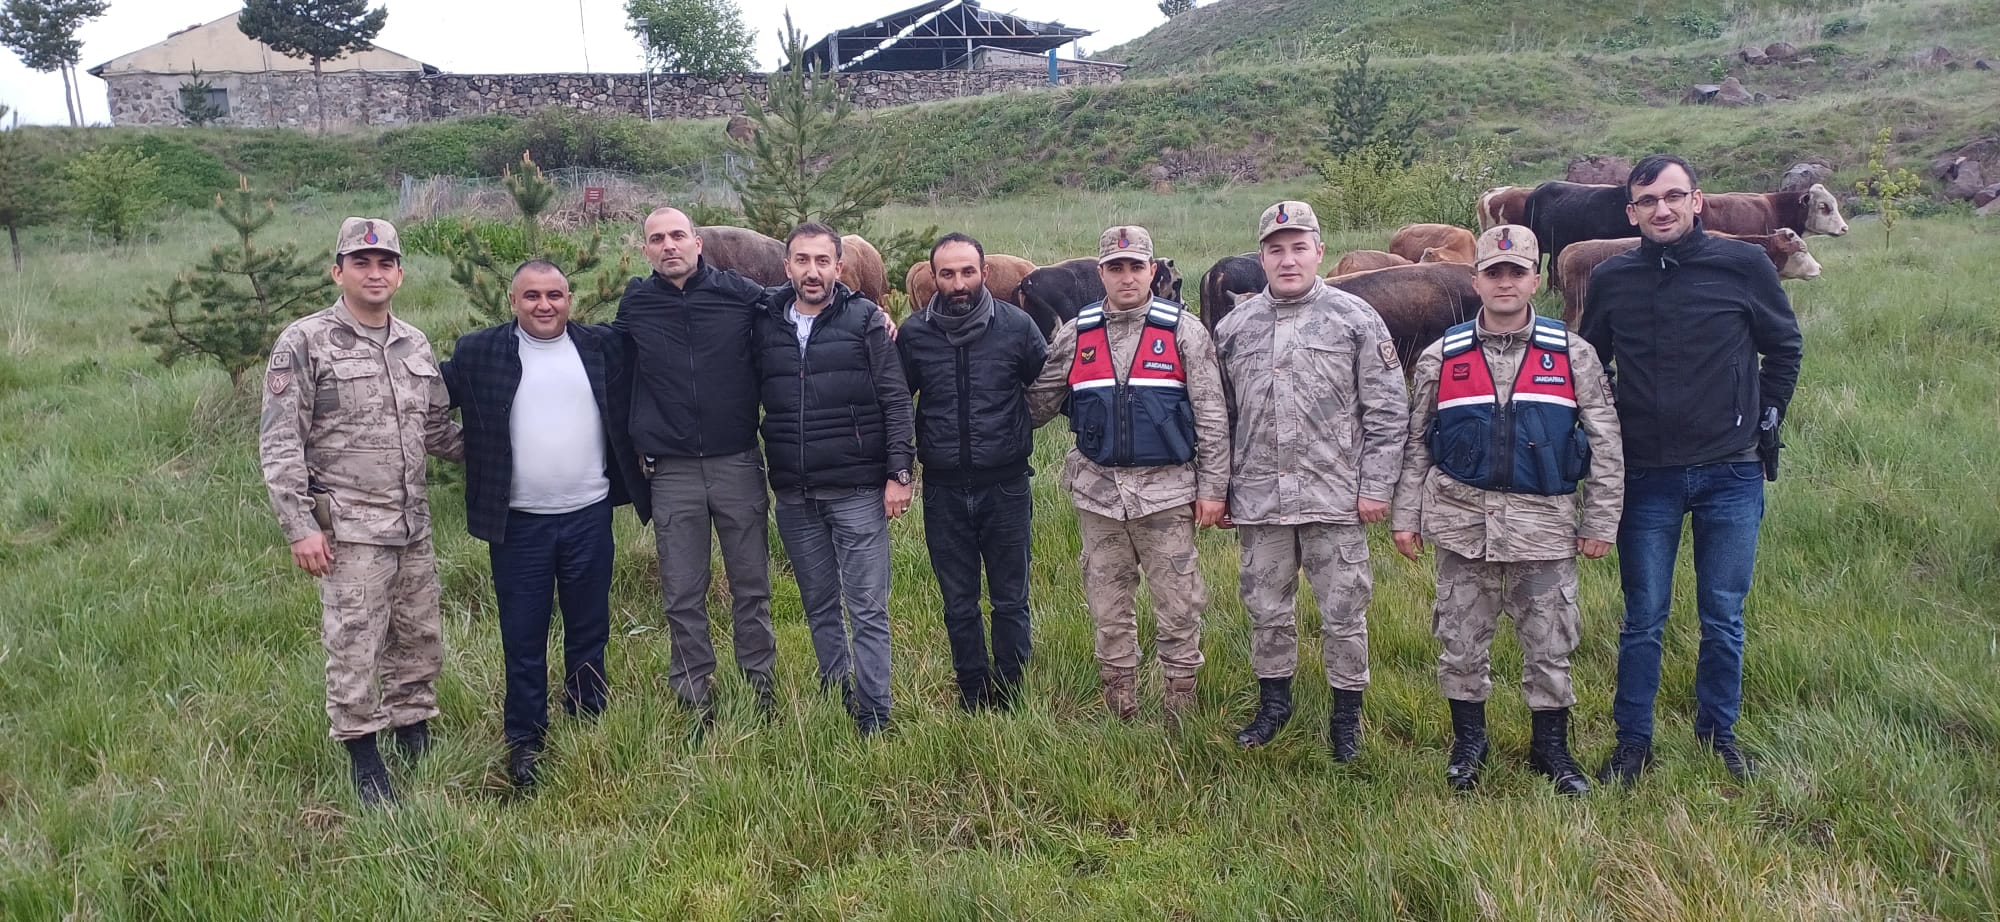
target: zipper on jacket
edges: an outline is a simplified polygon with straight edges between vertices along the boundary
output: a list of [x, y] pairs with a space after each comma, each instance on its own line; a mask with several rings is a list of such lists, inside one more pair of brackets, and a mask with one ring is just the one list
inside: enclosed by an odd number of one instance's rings
[[963, 472], [970, 472], [973, 466], [970, 434], [971, 418], [969, 403], [971, 396], [971, 387], [968, 360], [968, 347], [961, 345], [956, 349], [956, 363], [958, 398], [960, 461], [959, 469]]
[[1136, 423], [1134, 410], [1135, 396], [1130, 385], [1124, 382], [1118, 382], [1114, 388], [1114, 417], [1112, 423], [1119, 433], [1118, 443], [1115, 447], [1114, 463], [1120, 465], [1128, 465], [1132, 463], [1134, 448], [1133, 429]]
[[704, 427], [701, 420], [702, 406], [699, 394], [699, 377], [695, 354], [696, 344], [692, 321], [692, 304], [684, 288], [681, 293], [682, 308], [680, 312], [685, 333], [689, 371], [688, 382], [690, 390], [690, 408], [696, 416], [693, 427], [696, 452], [697, 457], [706, 457], [704, 438]]

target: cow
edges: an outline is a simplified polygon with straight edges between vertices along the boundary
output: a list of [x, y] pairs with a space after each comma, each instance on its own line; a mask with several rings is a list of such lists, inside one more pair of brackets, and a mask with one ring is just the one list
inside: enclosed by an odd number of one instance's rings
[[1577, 241], [1620, 238], [1633, 234], [1634, 228], [1626, 213], [1627, 195], [1625, 186], [1571, 183], [1564, 181], [1543, 182], [1530, 193], [1524, 208], [1525, 224], [1534, 234], [1549, 268], [1551, 287], [1559, 285], [1559, 258], [1564, 248]]
[[[1422, 350], [1452, 326], [1473, 318], [1482, 302], [1472, 286], [1472, 269], [1458, 262], [1402, 265], [1325, 277], [1325, 283], [1363, 299], [1382, 317], [1407, 373]], [[1216, 306], [1222, 309], [1211, 311], [1208, 300], [1203, 301], [1203, 321], [1212, 332], [1235, 305], [1236, 299], [1226, 298]]]
[[1389, 252], [1413, 263], [1422, 262], [1426, 249], [1434, 249], [1440, 254], [1431, 261], [1459, 262], [1470, 265], [1474, 258], [1475, 236], [1465, 228], [1443, 224], [1408, 224], [1396, 231], [1389, 246]]
[[1782, 229], [1788, 229], [1800, 235], [1817, 234], [1841, 236], [1848, 232], [1848, 224], [1841, 215], [1837, 199], [1823, 184], [1815, 183], [1803, 191], [1768, 193], [1720, 193], [1704, 194], [1701, 218], [1704, 228], [1710, 231], [1738, 235], [1770, 234]]
[[850, 289], [863, 295], [878, 305], [882, 303], [889, 291], [883, 259], [877, 248], [858, 235], [849, 234], [842, 237], [841, 271], [840, 280]]
[[[1579, 241], [1567, 248], [1559, 259], [1560, 273], [1563, 281], [1558, 288], [1564, 302], [1563, 321], [1574, 330], [1580, 322], [1587, 299], [1591, 271], [1604, 260], [1640, 245], [1641, 238], [1630, 237], [1608, 240]], [[1812, 280], [1820, 275], [1821, 267], [1807, 249], [1804, 238], [1787, 227], [1774, 233], [1758, 235], [1713, 234], [1759, 246], [1777, 269], [1781, 279]]]
[[[1222, 258], [1201, 277], [1199, 285], [1200, 310], [1205, 322], [1211, 314], [1220, 317], [1239, 299], [1262, 291], [1267, 283], [1267, 277], [1255, 252]], [[1211, 330], [1214, 324], [1207, 323]]]
[[[1014, 305], [1018, 287], [1023, 278], [1037, 268], [1032, 262], [1020, 257], [1003, 254], [990, 254], [985, 257], [986, 290], [997, 300]], [[906, 275], [905, 288], [911, 299], [912, 310], [922, 310], [928, 306], [936, 292], [935, 279], [928, 260], [921, 260], [914, 264]]]
[[1478, 201], [1478, 219], [1482, 231], [1504, 224], [1525, 225], [1525, 206], [1533, 188], [1521, 186], [1501, 186], [1490, 189], [1481, 195]]
[[1410, 260], [1385, 251], [1366, 249], [1351, 251], [1341, 256], [1329, 274], [1340, 275], [1392, 266], [1412, 264]]
[[[1098, 271], [1098, 261], [1092, 257], [1083, 257], [1036, 269], [1023, 278], [1017, 290], [1015, 303], [1033, 318], [1046, 338], [1052, 338], [1057, 328], [1075, 317], [1082, 308], [1104, 299], [1105, 293]], [[1155, 257], [1153, 261], [1152, 294], [1157, 298], [1180, 302], [1183, 280], [1172, 259]]]
[[786, 249], [784, 243], [750, 229], [725, 225], [701, 227], [697, 233], [702, 241], [702, 258], [709, 266], [731, 270], [766, 287], [782, 285], [788, 281], [784, 267]]

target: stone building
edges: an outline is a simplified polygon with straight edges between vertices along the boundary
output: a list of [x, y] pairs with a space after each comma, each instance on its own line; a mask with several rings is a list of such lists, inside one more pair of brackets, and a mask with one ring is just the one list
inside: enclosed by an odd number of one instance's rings
[[[857, 107], [876, 108], [1040, 87], [1114, 83], [1122, 79], [1122, 65], [1051, 56], [1089, 31], [983, 11], [974, 0], [930, 0], [924, 4], [827, 35], [808, 49], [808, 60], [830, 69]], [[550, 105], [652, 118], [707, 118], [739, 114], [747, 97], [765, 97], [766, 74], [735, 74], [712, 79], [683, 74], [451, 74], [396, 53], [379, 48], [323, 64], [328, 126], [334, 129], [428, 121], [480, 114], [522, 114]], [[114, 125], [180, 125], [179, 91], [198, 67], [212, 97], [227, 113], [219, 123], [247, 127], [308, 127], [317, 123], [314, 82], [309, 62], [284, 56], [241, 34], [233, 14], [89, 69], [105, 81]]]

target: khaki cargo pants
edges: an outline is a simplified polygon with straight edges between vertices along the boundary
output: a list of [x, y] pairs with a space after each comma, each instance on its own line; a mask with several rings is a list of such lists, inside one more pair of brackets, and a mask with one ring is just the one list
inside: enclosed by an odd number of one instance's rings
[[441, 671], [442, 656], [439, 583], [431, 540], [427, 537], [400, 547], [332, 541], [332, 571], [320, 580], [323, 643], [326, 651], [326, 708], [333, 738], [344, 741], [437, 716], [435, 682]]
[[1437, 597], [1434, 609], [1433, 633], [1442, 647], [1437, 670], [1441, 689], [1446, 698], [1483, 703], [1490, 693], [1489, 655], [1501, 612], [1511, 615], [1523, 660], [1522, 686], [1527, 706], [1533, 710], [1568, 708], [1576, 703], [1570, 680], [1570, 655], [1579, 642], [1580, 627], [1577, 603], [1577, 568], [1575, 558], [1545, 561], [1492, 562], [1464, 557], [1438, 547]]
[[1198, 566], [1192, 504], [1127, 521], [1078, 510], [1082, 550], [1081, 564], [1086, 602], [1095, 624], [1095, 656], [1101, 668], [1136, 670], [1140, 661], [1136, 599], [1142, 571], [1151, 594], [1156, 621], [1157, 655], [1164, 677], [1193, 677], [1204, 661], [1200, 648], [1201, 620], [1208, 596]]
[[1293, 677], [1297, 667], [1297, 591], [1301, 567], [1312, 586], [1320, 613], [1323, 668], [1331, 687], [1348, 691], [1364, 691], [1370, 680], [1366, 612], [1372, 598], [1372, 574], [1365, 525], [1312, 524], [1304, 525], [1238, 525], [1241, 546], [1240, 591], [1251, 625], [1251, 656], [1254, 673], [1261, 679]]

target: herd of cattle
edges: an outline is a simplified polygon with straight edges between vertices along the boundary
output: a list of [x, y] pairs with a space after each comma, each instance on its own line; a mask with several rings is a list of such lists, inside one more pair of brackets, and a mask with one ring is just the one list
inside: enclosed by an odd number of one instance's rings
[[[1409, 224], [1394, 233], [1386, 250], [1354, 250], [1339, 257], [1325, 282], [1365, 300], [1381, 315], [1408, 369], [1424, 347], [1476, 313], [1481, 302], [1471, 283], [1475, 234], [1452, 224]], [[1485, 192], [1476, 209], [1482, 229], [1502, 224], [1520, 224], [1533, 230], [1547, 260], [1550, 285], [1563, 298], [1563, 321], [1573, 326], [1581, 319], [1592, 267], [1641, 243], [1626, 215], [1626, 187], [1555, 181], [1532, 187], [1503, 186]], [[1843, 235], [1849, 230], [1836, 198], [1821, 184], [1798, 192], [1704, 194], [1703, 223], [1707, 231], [1761, 246], [1783, 279], [1814, 279], [1821, 273], [1803, 238], [1808, 234]], [[1027, 259], [1003, 254], [987, 254], [987, 288], [997, 298], [1020, 306], [1047, 335], [1104, 294], [1094, 258], [1084, 257], [1039, 267]], [[700, 229], [705, 259], [712, 265], [732, 269], [768, 287], [785, 283], [783, 243], [743, 227], [711, 226]], [[1199, 278], [1200, 315], [1211, 330], [1239, 299], [1264, 290], [1267, 280], [1255, 252], [1221, 259]], [[846, 235], [841, 281], [879, 303], [890, 291], [881, 254], [862, 237]], [[1182, 302], [1183, 277], [1170, 258], [1155, 258], [1152, 288], [1156, 297]], [[936, 290], [928, 261], [919, 261], [907, 273], [903, 286], [913, 305], [927, 305]]]

